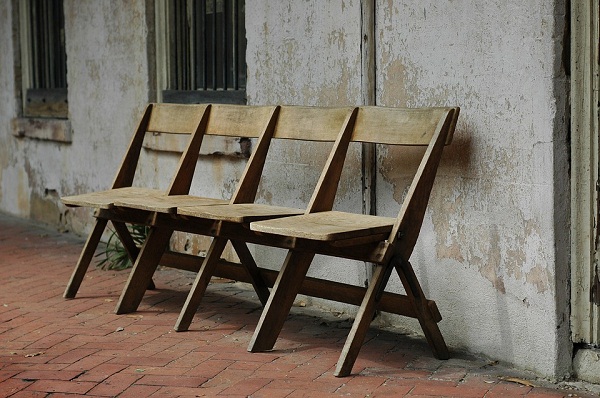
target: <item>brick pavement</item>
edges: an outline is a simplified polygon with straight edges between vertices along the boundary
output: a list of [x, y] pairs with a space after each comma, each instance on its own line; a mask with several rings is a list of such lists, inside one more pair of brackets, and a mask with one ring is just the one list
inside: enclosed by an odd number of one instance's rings
[[175, 397], [217, 396], [222, 397], [310, 397], [333, 396], [369, 397], [564, 397], [593, 397], [600, 390], [597, 386], [567, 383], [554, 384], [482, 359], [455, 352], [449, 361], [434, 360], [423, 338], [404, 334], [396, 330], [372, 329], [354, 367], [352, 377], [335, 378], [332, 374], [350, 324], [349, 319], [315, 309], [294, 307], [273, 352], [249, 354], [246, 348], [260, 313], [258, 301], [248, 287], [237, 283], [212, 283], [189, 331], [177, 334], [172, 328], [193, 279], [192, 273], [172, 270], [159, 270], [155, 279], [159, 289], [148, 293], [137, 313], [115, 316], [113, 310], [128, 273], [90, 269], [75, 300], [63, 300], [62, 293], [83, 244], [82, 239], [69, 234], [62, 234], [10, 216], [0, 215], [0, 397]]

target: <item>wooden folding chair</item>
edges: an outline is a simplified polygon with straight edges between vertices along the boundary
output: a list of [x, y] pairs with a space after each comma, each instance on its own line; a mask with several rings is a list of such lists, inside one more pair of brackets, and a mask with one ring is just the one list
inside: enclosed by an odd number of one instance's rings
[[[207, 206], [218, 205], [214, 203], [203, 203], [201, 198], [192, 195], [182, 194], [150, 197], [143, 201], [135, 200], [130, 197], [124, 197], [114, 202], [115, 208], [127, 211], [149, 211], [153, 214], [148, 235], [138, 255], [115, 310], [117, 314], [127, 313], [136, 310], [144, 295], [146, 284], [151, 283], [151, 278], [159, 263], [168, 267], [197, 271], [202, 258], [198, 256], [171, 252], [169, 248], [169, 240], [175, 230], [179, 230], [172, 221], [179, 206], [190, 205]], [[257, 142], [235, 191], [230, 201], [249, 202], [254, 200], [279, 112], [280, 106], [249, 106], [214, 104], [211, 109], [204, 135], [214, 135], [244, 137], [258, 137]], [[251, 276], [256, 276], [250, 271], [256, 266], [245, 243], [234, 244], [234, 249]], [[213, 234], [213, 225], [209, 222], [196, 224], [195, 233], [208, 236]], [[260, 280], [255, 278], [253, 284], [260, 298], [265, 302], [268, 296], [268, 290]], [[292, 215], [302, 213], [296, 209], [278, 208], [274, 216]], [[180, 169], [178, 173], [188, 174], [185, 169]], [[224, 205], [230, 202], [219, 202]]]
[[[374, 271], [361, 303], [335, 371], [335, 376], [346, 376], [350, 373], [375, 312], [380, 306], [385, 287], [394, 268], [398, 274], [406, 292], [396, 304], [407, 308], [394, 311], [418, 319], [429, 344], [437, 358], [445, 359], [449, 357], [448, 349], [437, 325], [441, 318], [435, 302], [426, 299], [411, 265], [409, 259], [417, 240], [444, 145], [450, 143], [459, 112], [458, 108], [400, 109], [373, 107], [360, 107], [352, 136], [353, 141], [398, 145], [422, 145], [427, 147], [404, 200], [397, 218], [391, 218], [334, 211], [309, 210], [303, 215], [263, 221], [251, 222], [250, 230], [263, 235], [259, 243], [291, 248], [280, 271], [263, 312], [248, 349], [253, 352], [272, 349], [296, 296], [301, 289], [307, 272], [315, 253], [338, 257], [365, 261], [374, 263]], [[327, 289], [328, 283], [323, 283], [321, 289]]]
[[[90, 234], [64, 294], [64, 298], [71, 298], [75, 296], [91, 260], [108, 221], [112, 223], [132, 262], [137, 258], [139, 250], [126, 227], [126, 223], [150, 225], [155, 207], [163, 203], [167, 196], [172, 207], [182, 203], [207, 205], [228, 203], [227, 200], [186, 195], [189, 191], [196, 166], [200, 148], [205, 135], [239, 136], [253, 138], [258, 137], [267, 130], [266, 138], [268, 141], [271, 129], [267, 127], [275, 117], [276, 107], [253, 107], [218, 105], [213, 109], [208, 105], [150, 104], [147, 109], [133, 137], [113, 184], [113, 189], [73, 196], [63, 197], [62, 201], [68, 206], [82, 206], [96, 208], [96, 223]], [[138, 164], [144, 141], [151, 134], [155, 140], [168, 140], [172, 134], [185, 134], [190, 135], [187, 148], [181, 156], [177, 170], [168, 189], [164, 190], [133, 186], [136, 169], [143, 166]], [[130, 203], [130, 207], [116, 206], [121, 202]], [[244, 129], [238, 129], [240, 123], [244, 123]], [[168, 207], [162, 210], [169, 212], [174, 210]], [[144, 288], [152, 284], [151, 279]]]
[[[150, 197], [164, 194], [164, 190], [133, 186], [135, 173], [138, 165], [143, 144], [147, 133], [174, 134], [190, 134], [190, 143], [195, 138], [201, 141], [202, 134], [210, 106], [203, 105], [189, 106], [165, 104], [149, 104], [146, 109], [131, 140], [128, 148], [114, 180], [111, 189], [71, 196], [65, 196], [61, 198], [62, 202], [69, 207], [90, 207], [96, 209], [94, 216], [96, 220], [93, 228], [89, 235], [63, 296], [67, 298], [74, 298], [82, 282], [108, 221], [111, 221], [118, 236], [132, 261], [137, 255], [138, 249], [127, 228], [125, 223], [145, 224], [147, 215], [143, 211], [114, 213], [113, 202], [117, 199], [123, 197]], [[174, 190], [184, 190], [191, 180], [185, 181], [183, 173], [180, 178], [171, 185]], [[189, 154], [185, 153], [180, 162], [186, 162]]]
[[[251, 221], [269, 219], [303, 213], [304, 210], [253, 203], [255, 198], [257, 177], [261, 174], [267, 154], [267, 147], [256, 150], [249, 162], [246, 171], [230, 204], [210, 206], [178, 206], [175, 216], [158, 212], [152, 229], [158, 237], [147, 240], [148, 249], [144, 246], [128, 282], [124, 289], [117, 307], [116, 313], [124, 313], [136, 310], [143, 297], [144, 290], [140, 288], [150, 281], [162, 255], [161, 264], [169, 259], [164, 242], [174, 230], [204, 234], [207, 228], [211, 228], [211, 235], [215, 236], [200, 269], [190, 294], [175, 327], [176, 330], [186, 330], [189, 325], [212, 276], [231, 276], [230, 270], [217, 268], [219, 264], [224, 265], [219, 259], [228, 240], [232, 243], [245, 268], [246, 278], [238, 273], [234, 278], [251, 281], [262, 303], [266, 303], [269, 293], [267, 282], [259, 272], [258, 268], [244, 242], [240, 237], [245, 234]], [[309, 208], [331, 209], [345, 154], [357, 111], [352, 108], [328, 108], [281, 106], [272, 139], [281, 139], [326, 142], [333, 142], [333, 148], [327, 161], [326, 173], [321, 176], [318, 184], [333, 187], [333, 192], [323, 189], [318, 196], [311, 199]], [[186, 261], [179, 255], [171, 259], [182, 264]], [[247, 185], [252, 185], [252, 190], [248, 189]], [[150, 252], [146, 257], [144, 250]]]

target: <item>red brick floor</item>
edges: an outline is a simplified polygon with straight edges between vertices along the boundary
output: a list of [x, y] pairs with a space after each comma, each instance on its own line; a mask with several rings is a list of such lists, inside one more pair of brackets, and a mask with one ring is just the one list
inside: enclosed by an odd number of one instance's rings
[[179, 397], [215, 396], [232, 397], [311, 397], [334, 396], [373, 397], [590, 397], [596, 395], [567, 383], [553, 384], [494, 363], [455, 352], [449, 361], [440, 361], [433, 358], [423, 338], [403, 334], [397, 331], [372, 329], [349, 378], [335, 378], [332, 373], [350, 324], [350, 320], [310, 308], [294, 307], [273, 352], [249, 354], [246, 348], [260, 313], [258, 301], [246, 286], [235, 283], [212, 283], [188, 333], [176, 333], [172, 329], [193, 277], [191, 273], [161, 269], [154, 278], [159, 290], [148, 292], [138, 312], [128, 315], [114, 316], [113, 309], [128, 273], [90, 269], [76, 299], [66, 300], [61, 296], [82, 246], [82, 239], [69, 234], [63, 234], [5, 215], [0, 215], [0, 397]]

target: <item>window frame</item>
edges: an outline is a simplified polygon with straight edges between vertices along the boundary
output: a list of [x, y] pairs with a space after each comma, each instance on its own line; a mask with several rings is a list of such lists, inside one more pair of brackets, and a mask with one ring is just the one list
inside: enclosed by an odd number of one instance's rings
[[[31, 55], [33, 50], [32, 39], [33, 33], [30, 19], [31, 11], [31, 0], [19, 0], [19, 28], [21, 63], [21, 98], [22, 102], [21, 107], [23, 117], [30, 118], [41, 118], [64, 119], [68, 119], [68, 91], [67, 87], [50, 88], [48, 87], [34, 87], [34, 80], [33, 76], [35, 67], [33, 64], [34, 61]], [[66, 61], [66, 53], [65, 55], [65, 68], [64, 83], [67, 84]], [[63, 26], [61, 27], [64, 33], [64, 16], [63, 19]], [[62, 13], [64, 14], [64, 5]]]
[[[155, 3], [156, 56], [157, 91], [156, 96], [158, 102], [189, 103], [215, 103], [238, 104], [246, 104], [246, 86], [236, 89], [201, 89], [189, 90], [169, 89], [169, 78], [171, 70], [169, 40], [169, 22], [172, 11], [167, 0], [160, 0]], [[185, 0], [189, 2], [194, 0]]]

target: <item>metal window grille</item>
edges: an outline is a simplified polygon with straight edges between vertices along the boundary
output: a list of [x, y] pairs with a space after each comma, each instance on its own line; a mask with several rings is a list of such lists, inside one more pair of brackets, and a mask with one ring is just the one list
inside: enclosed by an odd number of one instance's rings
[[169, 65], [168, 80], [168, 90], [244, 91], [246, 86], [245, 33], [245, 12], [243, 0], [169, 0], [168, 61]]
[[65, 44], [63, 0], [20, 0], [20, 8], [21, 34], [23, 77], [22, 81], [23, 97], [23, 117], [39, 117], [68, 118], [67, 83], [67, 70]]
[[30, 0], [29, 8], [30, 44], [31, 75], [30, 88], [37, 88], [50, 89], [67, 87], [66, 55], [64, 33], [64, 16], [62, 0]]

